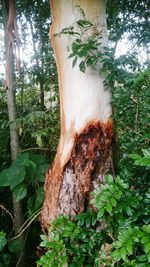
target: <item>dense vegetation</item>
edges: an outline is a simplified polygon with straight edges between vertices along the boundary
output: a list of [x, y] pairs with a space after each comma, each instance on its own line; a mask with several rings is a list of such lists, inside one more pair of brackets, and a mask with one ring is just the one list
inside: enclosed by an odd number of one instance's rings
[[[59, 112], [58, 85], [56, 68], [52, 50], [49, 41], [48, 35], [50, 20], [49, 1], [21, 1], [17, 0], [17, 18], [19, 29], [22, 65], [20, 73], [15, 72], [15, 83], [17, 118], [13, 123], [18, 130], [20, 151], [16, 161], [11, 163], [10, 138], [9, 131], [10, 123], [8, 117], [6, 91], [4, 84], [4, 70], [0, 75], [0, 188], [0, 267], [13, 266], [19, 266], [19, 256], [21, 249], [19, 235], [24, 234], [26, 259], [26, 265], [35, 266], [38, 258], [43, 255], [38, 262], [39, 266], [62, 266], [68, 261], [69, 266], [149, 266], [150, 262], [150, 212], [149, 208], [150, 202], [149, 176], [150, 172], [150, 152], [149, 148], [150, 138], [150, 90], [150, 76], [149, 55], [150, 35], [148, 29], [148, 22], [150, 18], [150, 5], [148, 0], [140, 1], [108, 1], [107, 10], [108, 29], [110, 44], [110, 49], [105, 51], [105, 55], [96, 55], [91, 63], [90, 49], [94, 46], [94, 51], [97, 44], [97, 39], [89, 40], [88, 45], [74, 38], [70, 50], [73, 55], [73, 66], [78, 63], [78, 56], [83, 55], [79, 68], [84, 72], [87, 66], [94, 66], [98, 60], [103, 60], [104, 69], [107, 73], [107, 84], [112, 90], [112, 103], [116, 134], [114, 141], [114, 176], [108, 175], [103, 179], [101, 188], [93, 192], [92, 203], [95, 208], [94, 211], [88, 209], [83, 213], [79, 215], [72, 221], [67, 217], [61, 217], [52, 223], [48, 237], [42, 234], [41, 248], [37, 247], [40, 243], [41, 228], [38, 221], [38, 217], [44, 196], [43, 186], [45, 173], [48, 167], [52, 162], [55, 153], [59, 135]], [[12, 203], [12, 193], [14, 193], [17, 201], [22, 203], [24, 224], [15, 238], [14, 217]], [[4, 27], [2, 13], [0, 13], [0, 57], [5, 63], [5, 52], [3, 36]], [[128, 40], [128, 46], [119, 53], [119, 45], [124, 46], [125, 40]], [[82, 20], [81, 28], [90, 27]], [[69, 34], [67, 29], [64, 34]]]

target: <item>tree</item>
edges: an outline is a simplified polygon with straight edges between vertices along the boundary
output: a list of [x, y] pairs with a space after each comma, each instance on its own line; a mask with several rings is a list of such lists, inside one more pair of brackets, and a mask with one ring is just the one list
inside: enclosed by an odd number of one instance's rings
[[[15, 161], [19, 152], [19, 148], [18, 133], [17, 127], [14, 122], [16, 120], [16, 116], [15, 93], [15, 59], [16, 61], [16, 66], [18, 63], [18, 61], [16, 53], [18, 43], [17, 44], [16, 13], [15, 0], [11, 1], [10, 0], [5, 2], [3, 0], [2, 3], [3, 19], [5, 35], [5, 40], [6, 62], [6, 84], [7, 98], [8, 114], [10, 126], [10, 137], [11, 157], [12, 161]], [[17, 235], [19, 231], [19, 230], [23, 223], [23, 219], [22, 208], [21, 203], [16, 201], [16, 199], [15, 194], [12, 194], [13, 201], [14, 221], [15, 234]], [[19, 255], [19, 259], [18, 262], [19, 266], [23, 266], [24, 258], [24, 238], [21, 234], [20, 243], [22, 247], [22, 255]]]
[[[58, 33], [68, 28], [77, 21], [80, 27], [80, 24], [90, 22], [88, 27], [82, 37], [85, 42], [93, 39], [99, 35], [99, 45], [98, 50], [101, 54], [104, 46], [105, 48], [108, 42], [107, 37], [106, 14], [106, 0], [92, 0], [94, 1], [82, 0], [78, 1], [76, 6], [73, 0], [65, 1], [57, 1], [51, 0], [50, 2], [52, 13], [54, 20], [51, 29], [51, 40], [56, 58], [59, 79], [61, 122], [61, 129], [60, 140], [53, 166], [46, 175], [45, 188], [45, 201], [42, 210], [41, 221], [43, 227], [47, 228], [51, 220], [61, 214], [66, 214], [73, 216], [84, 210], [90, 199], [90, 192], [95, 189], [103, 179], [104, 174], [112, 169], [112, 148], [111, 148], [113, 133], [113, 129], [111, 115], [111, 105], [110, 107], [111, 94], [108, 88], [104, 86], [105, 76], [102, 71], [103, 63], [98, 63], [95, 70], [89, 67], [84, 69], [85, 65], [80, 62], [80, 71], [77, 65], [72, 68], [72, 59], [68, 57], [67, 47], [71, 46], [71, 37], [65, 34], [59, 36]], [[84, 17], [84, 19], [81, 18], [81, 12]]]

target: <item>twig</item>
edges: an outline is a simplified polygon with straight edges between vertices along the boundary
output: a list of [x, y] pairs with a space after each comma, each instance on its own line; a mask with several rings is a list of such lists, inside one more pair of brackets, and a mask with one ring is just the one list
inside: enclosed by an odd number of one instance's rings
[[110, 238], [114, 241], [115, 241], [114, 237], [109, 233], [108, 232], [108, 236], [110, 236]]
[[10, 242], [20, 237], [22, 234], [31, 224], [36, 218], [37, 217], [38, 217], [41, 212], [41, 209], [29, 222], [22, 230], [18, 235], [9, 240], [9, 242]]
[[133, 96], [131, 98], [136, 105], [136, 109], [135, 120], [135, 130], [138, 131], [138, 111], [139, 107], [138, 109], [138, 103], [137, 99]]
[[22, 152], [24, 152], [32, 150], [38, 150], [49, 151], [49, 149], [47, 148], [42, 148], [36, 147], [38, 148], [28, 148], [21, 151]]
[[10, 211], [5, 208], [2, 204], [0, 204], [0, 208], [4, 211], [6, 212], [4, 213], [7, 213], [10, 217], [13, 223], [13, 231], [14, 229], [14, 220], [13, 216]]
[[33, 216], [34, 218], [34, 215], [38, 214], [41, 210], [41, 208], [35, 212], [25, 221], [21, 227], [20, 226], [19, 233], [20, 233], [25, 226], [32, 218]]

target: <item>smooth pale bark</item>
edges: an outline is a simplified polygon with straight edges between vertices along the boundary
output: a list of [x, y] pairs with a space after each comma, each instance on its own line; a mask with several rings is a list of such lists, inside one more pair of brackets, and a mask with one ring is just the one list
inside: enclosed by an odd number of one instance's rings
[[[75, 6], [79, 6], [85, 11], [85, 18], [93, 23], [96, 27], [96, 31], [101, 33], [102, 45], [107, 46], [106, 8], [105, 0], [80, 0], [76, 1], [70, 0], [52, 0], [50, 1], [53, 18], [50, 37], [56, 58], [59, 79], [61, 122], [61, 131], [60, 140], [55, 159], [52, 168], [48, 172], [46, 176], [45, 187], [45, 200], [42, 211], [41, 217], [42, 227], [47, 228], [51, 220], [62, 214], [67, 214], [74, 216], [85, 209], [85, 205], [88, 205], [90, 198], [90, 192], [103, 180], [103, 175], [111, 169], [111, 153], [112, 131], [111, 108], [110, 103], [111, 95], [109, 91], [104, 88], [104, 76], [89, 68], [83, 73], [79, 70], [79, 66], [72, 67], [72, 59], [68, 58], [68, 53], [67, 48], [71, 43], [71, 36], [53, 36], [64, 28], [69, 27], [76, 21], [82, 17]], [[92, 29], [88, 34], [93, 34]]]

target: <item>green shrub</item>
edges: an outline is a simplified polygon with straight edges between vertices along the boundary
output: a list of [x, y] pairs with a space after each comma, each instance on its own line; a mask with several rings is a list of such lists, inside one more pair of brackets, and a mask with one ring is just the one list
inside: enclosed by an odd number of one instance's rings
[[[91, 202], [95, 208], [96, 211], [89, 210], [76, 216], [73, 220], [70, 220], [68, 216], [61, 216], [52, 222], [49, 231], [48, 237], [41, 235], [42, 241], [41, 246], [45, 248], [45, 253], [38, 262], [39, 266], [47, 267], [62, 266], [76, 267], [91, 266], [138, 266], [142, 267], [150, 266], [150, 211], [149, 207], [150, 201], [150, 191], [149, 189], [142, 191], [130, 185], [132, 178], [129, 179], [129, 183], [126, 182], [118, 176], [114, 179], [111, 175], [105, 176], [105, 183], [103, 184], [92, 193], [93, 198]], [[141, 168], [145, 167], [145, 177], [148, 168], [150, 167], [150, 155], [148, 150], [143, 150], [143, 157], [136, 154], [131, 154], [130, 157], [134, 159], [134, 164]]]

